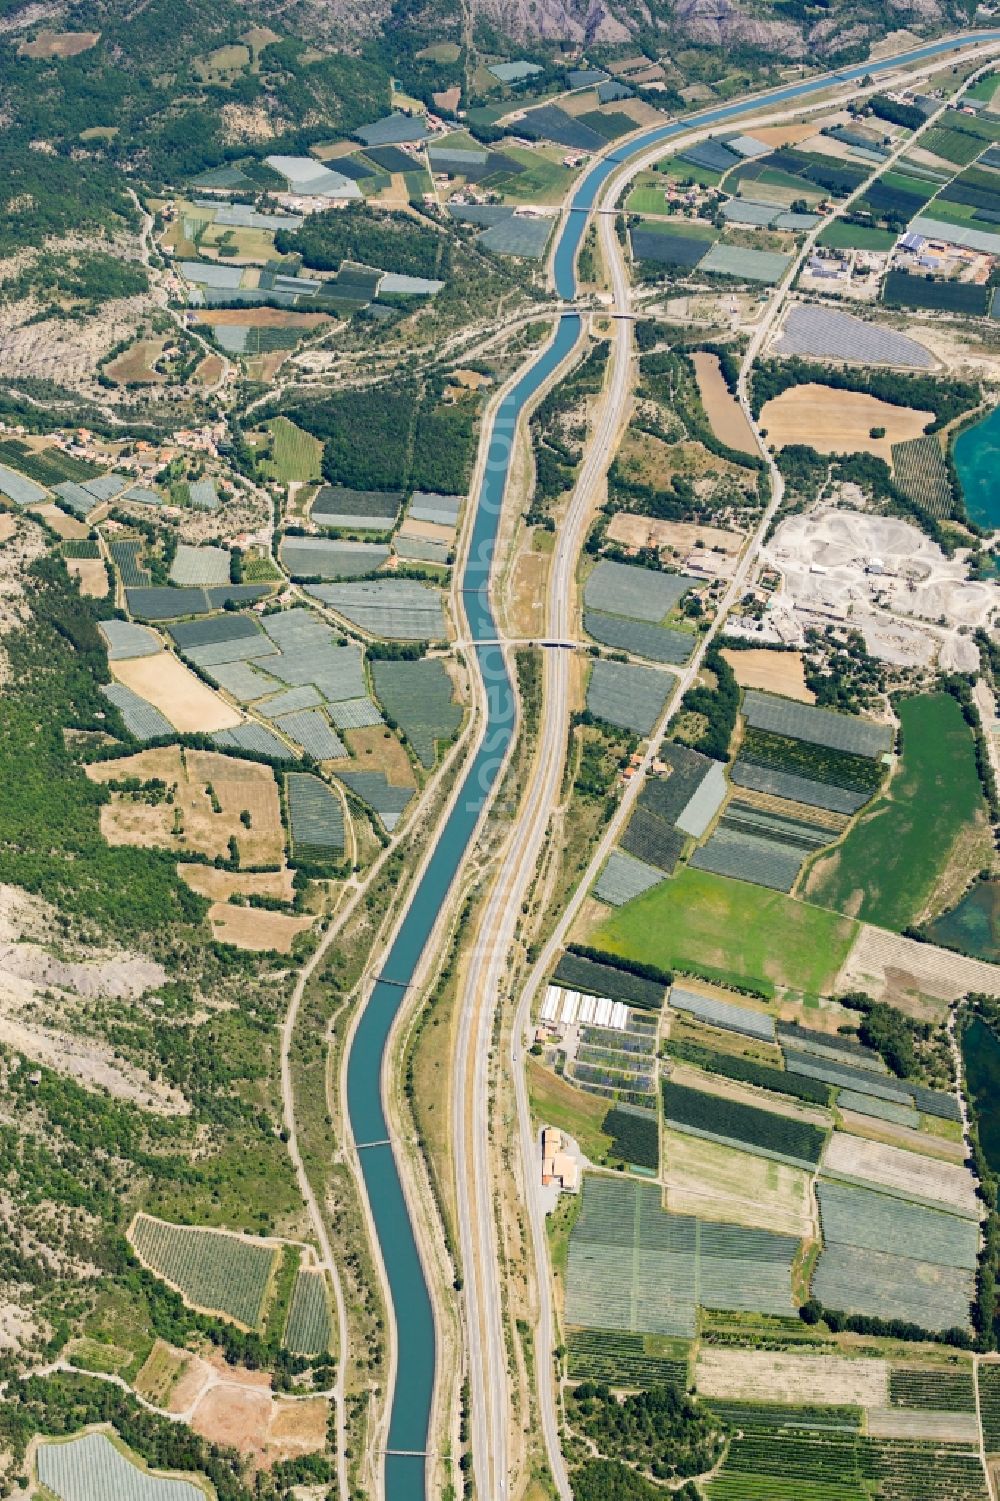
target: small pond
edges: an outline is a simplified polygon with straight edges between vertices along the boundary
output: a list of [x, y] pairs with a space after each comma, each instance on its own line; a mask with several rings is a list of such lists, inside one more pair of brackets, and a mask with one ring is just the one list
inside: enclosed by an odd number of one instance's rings
[[958, 904], [928, 925], [926, 931], [929, 940], [987, 962], [1000, 963], [1000, 881], [980, 880], [973, 885]]

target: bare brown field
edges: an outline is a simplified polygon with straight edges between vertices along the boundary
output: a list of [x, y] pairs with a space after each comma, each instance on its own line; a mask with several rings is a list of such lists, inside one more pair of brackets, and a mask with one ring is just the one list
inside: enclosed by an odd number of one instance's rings
[[168, 1411], [187, 1420], [194, 1431], [210, 1442], [233, 1448], [257, 1469], [266, 1469], [276, 1462], [323, 1450], [330, 1407], [323, 1397], [295, 1399], [274, 1394], [270, 1374], [227, 1363], [219, 1352], [202, 1355], [192, 1354], [158, 1341], [146, 1366], [156, 1357], [157, 1368], [183, 1362], [181, 1373], [168, 1390]]
[[745, 132], [765, 144], [774, 147], [797, 144], [815, 134], [819, 125], [828, 122], [824, 121], [803, 122], [759, 128], [755, 128], [750, 124]]
[[59, 536], [65, 540], [80, 540], [87, 537], [89, 529], [86, 524], [69, 515], [52, 502], [46, 502], [30, 508], [30, 513], [39, 516]]
[[184, 733], [209, 733], [233, 727], [242, 722], [242, 715], [229, 705], [172, 653], [162, 652], [155, 656], [111, 662], [111, 669], [117, 679], [159, 709], [178, 731]]
[[757, 453], [757, 448], [751, 428], [741, 407], [726, 385], [717, 355], [699, 351], [690, 356], [695, 369], [698, 387], [708, 420], [716, 437], [730, 448], [747, 453]]
[[240, 307], [229, 309], [212, 309], [199, 317], [199, 322], [209, 326], [232, 325], [258, 327], [311, 329], [332, 321], [328, 315], [321, 313], [296, 312], [288, 309], [264, 307]]
[[438, 541], [446, 545], [453, 543], [455, 539], [455, 527], [444, 524], [408, 518], [400, 528], [399, 535], [405, 537], [411, 537], [417, 539]]
[[815, 704], [815, 694], [806, 686], [802, 653], [752, 649], [747, 651], [737, 650], [723, 650], [722, 655], [732, 669], [739, 686], [767, 691], [810, 704]]
[[461, 99], [461, 89], [459, 85], [455, 85], [450, 88], [433, 93], [433, 98], [436, 105], [439, 109], [451, 113], [458, 109]]
[[[793, 387], [766, 403], [758, 422], [770, 444], [779, 449], [796, 444], [805, 444], [825, 454], [864, 452], [880, 457], [892, 465], [892, 444], [920, 436], [933, 418], [932, 413], [891, 405], [867, 394], [808, 383]], [[871, 430], [884, 429], [884, 437], [871, 438]]]
[[411, 787], [415, 785], [411, 766], [405, 751], [396, 737], [382, 726], [372, 726], [359, 729], [346, 730], [341, 734], [361, 770], [382, 770], [393, 785]]
[[16, 533], [16, 522], [14, 516], [8, 512], [2, 512], [0, 515], [0, 544], [10, 539]]
[[812, 1209], [811, 1176], [807, 1171], [719, 1144], [667, 1129], [663, 1138], [664, 1170], [668, 1211], [784, 1232], [803, 1238], [815, 1234]]
[[177, 866], [177, 873], [191, 889], [213, 902], [225, 902], [235, 895], [261, 895], [291, 902], [294, 894], [293, 875], [289, 869], [275, 872], [233, 872], [221, 870], [214, 867], [182, 862]]
[[265, 384], [269, 384], [283, 364], [290, 356], [291, 351], [279, 350], [249, 360], [247, 368], [249, 379]]
[[821, 1169], [829, 1175], [843, 1176], [913, 1197], [918, 1201], [933, 1201], [937, 1206], [971, 1218], [978, 1218], [980, 1208], [971, 1174], [966, 1167], [929, 1159], [919, 1153], [834, 1131], [825, 1149]]
[[608, 527], [608, 537], [626, 546], [640, 548], [654, 546], [661, 550], [668, 549], [686, 556], [700, 542], [705, 549], [721, 551], [730, 557], [736, 557], [746, 540], [741, 533], [694, 523], [659, 520], [627, 512], [619, 512], [614, 515]]
[[207, 386], [214, 385], [221, 377], [224, 367], [223, 360], [220, 355], [213, 353], [203, 358], [193, 372], [193, 379], [202, 385]]
[[246, 950], [261, 951], [273, 950], [285, 954], [290, 952], [295, 938], [312, 925], [313, 918], [306, 916], [296, 916], [257, 908], [237, 906], [227, 902], [216, 901], [209, 910], [208, 919], [215, 939]]
[[882, 1359], [738, 1350], [703, 1347], [698, 1356], [696, 1371], [697, 1389], [702, 1394], [730, 1400], [758, 1400], [765, 1392], [769, 1401], [803, 1404], [884, 1407], [888, 1404], [888, 1363]]
[[106, 374], [112, 379], [122, 384], [135, 383], [147, 384], [164, 382], [165, 376], [153, 369], [153, 365], [165, 347], [166, 339], [148, 339], [138, 341], [105, 367]]
[[[126, 794], [112, 793], [112, 801], [101, 809], [101, 831], [109, 843], [164, 847], [175, 851], [227, 857], [230, 836], [235, 836], [244, 865], [284, 866], [284, 840], [277, 785], [271, 768], [213, 752], [184, 751], [172, 746], [138, 752], [134, 755], [87, 766], [87, 774], [97, 782], [133, 777], [145, 780], [160, 779], [176, 789], [173, 805], [129, 801]], [[222, 811], [215, 814], [210, 796], [204, 789], [211, 784]], [[244, 809], [251, 814], [251, 828], [246, 828], [239, 816]], [[181, 832], [175, 832], [175, 814], [179, 815]]]
[[60, 32], [42, 30], [34, 40], [22, 43], [19, 49], [19, 55], [36, 60], [75, 57], [95, 46], [101, 35], [100, 31]]
[[68, 558], [66, 562], [69, 573], [79, 581], [81, 595], [96, 598], [103, 598], [107, 595], [109, 588], [108, 574], [102, 558]]

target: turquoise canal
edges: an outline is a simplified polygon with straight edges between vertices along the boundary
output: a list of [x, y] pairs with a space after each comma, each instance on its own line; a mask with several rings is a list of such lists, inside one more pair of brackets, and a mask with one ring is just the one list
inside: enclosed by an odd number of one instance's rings
[[[426, 1501], [426, 1449], [435, 1370], [435, 1339], [430, 1302], [394, 1155], [386, 1141], [388, 1130], [382, 1100], [382, 1066], [388, 1035], [502, 765], [512, 732], [515, 712], [512, 689], [499, 648], [476, 647], [488, 698], [484, 742], [464, 776], [459, 793], [356, 1029], [347, 1065], [347, 1099], [350, 1122], [388, 1283], [395, 1325], [397, 1363], [391, 1408], [385, 1475], [386, 1501]], [[518, 417], [524, 406], [575, 345], [582, 327], [576, 313], [562, 316], [554, 341], [523, 374], [499, 406], [491, 431], [483, 480], [475, 502], [471, 547], [461, 582], [472, 639], [489, 641], [498, 635], [488, 597], [489, 574]], [[658, 127], [599, 161], [579, 184], [561, 229], [554, 260], [555, 287], [562, 300], [571, 301], [576, 295], [575, 257], [591, 209], [603, 183], [620, 165], [638, 153], [696, 127], [728, 121], [767, 105], [780, 105], [831, 87], [830, 76], [800, 83]], [[833, 81], [849, 82], [969, 44], [968, 38], [931, 44], [899, 57], [872, 62], [833, 75]], [[979, 40], [1000, 39], [1000, 32], [982, 32]]]
[[983, 420], [963, 431], [955, 441], [953, 449], [954, 462], [969, 519], [985, 529], [1000, 528], [1000, 417], [1000, 405]]
[[968, 1089], [975, 1106], [981, 1147], [992, 1170], [1000, 1175], [1000, 1042], [990, 1029], [979, 1019], [974, 1019], [965, 1030], [962, 1037], [962, 1051]]

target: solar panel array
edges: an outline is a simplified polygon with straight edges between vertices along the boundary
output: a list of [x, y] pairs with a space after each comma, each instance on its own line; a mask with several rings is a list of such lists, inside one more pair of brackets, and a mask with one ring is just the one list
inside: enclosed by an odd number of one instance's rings
[[895, 367], [928, 368], [933, 364], [933, 355], [921, 344], [904, 334], [834, 309], [796, 303], [791, 308], [774, 351], [780, 354], [845, 359], [870, 365], [886, 365]]

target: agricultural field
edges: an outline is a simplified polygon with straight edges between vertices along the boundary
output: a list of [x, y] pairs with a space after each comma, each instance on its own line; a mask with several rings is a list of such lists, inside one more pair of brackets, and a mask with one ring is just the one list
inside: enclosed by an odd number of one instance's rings
[[809, 704], [815, 703], [815, 694], [806, 686], [804, 662], [801, 653], [794, 651], [778, 651], [767, 649], [733, 650], [722, 649], [722, 655], [732, 669], [740, 687], [758, 689]]
[[858, 931], [851, 920], [764, 888], [688, 868], [602, 920], [587, 940], [623, 958], [758, 986], [770, 993], [776, 983], [809, 994], [829, 993]]
[[796, 1237], [665, 1212], [661, 1206], [659, 1189], [633, 1178], [588, 1174], [583, 1179], [581, 1211], [571, 1231], [566, 1276], [566, 1319], [570, 1325], [690, 1338], [695, 1332], [698, 1306], [791, 1316], [791, 1268], [800, 1243]]
[[132, 1456], [132, 1452], [103, 1432], [90, 1432], [67, 1440], [46, 1440], [39, 1444], [36, 1455], [36, 1466], [39, 1483], [58, 1501], [95, 1501], [99, 1497], [114, 1497], [129, 1501], [205, 1501], [210, 1493], [208, 1483], [195, 1478], [176, 1478], [148, 1468]]
[[262, 470], [268, 477], [282, 483], [317, 481], [321, 476], [322, 443], [310, 434], [305, 432], [285, 417], [277, 417], [265, 426], [270, 436], [267, 456], [260, 461]]
[[668, 1128], [663, 1137], [663, 1175], [666, 1187], [665, 1205], [668, 1211], [739, 1223], [809, 1239], [815, 1232], [811, 1202], [811, 1178], [808, 1170]]
[[293, 1354], [308, 1355], [320, 1355], [328, 1352], [332, 1333], [332, 1325], [325, 1276], [323, 1271], [300, 1269], [296, 1277], [289, 1308], [283, 1343]]
[[753, 1401], [766, 1392], [770, 1401], [814, 1406], [885, 1407], [889, 1403], [890, 1369], [887, 1361], [877, 1358], [850, 1358], [832, 1354], [787, 1353], [714, 1348], [706, 1346], [699, 1352], [695, 1369], [697, 1389], [706, 1399], [719, 1398], [734, 1401]]
[[[137, 778], [149, 788], [136, 793], [113, 791], [110, 802], [101, 809], [101, 832], [110, 844], [166, 848], [181, 856], [186, 853], [229, 859], [231, 838], [236, 840], [243, 865], [281, 867], [284, 863], [284, 840], [277, 785], [271, 768], [217, 753], [165, 747], [110, 761], [94, 763], [86, 769], [92, 780], [105, 783]], [[158, 782], [174, 790], [174, 802], [169, 805], [154, 784]], [[240, 816], [249, 813], [249, 824]]]
[[964, 856], [961, 863], [970, 877], [982, 862], [985, 815], [971, 735], [956, 700], [942, 692], [904, 700], [899, 709], [902, 731], [902, 756], [888, 788], [834, 851], [818, 860], [807, 881], [807, 895], [824, 905], [898, 932], [922, 918], [940, 899], [940, 877], [953, 858]]
[[438, 657], [416, 662], [374, 661], [371, 667], [375, 692], [391, 720], [397, 724], [425, 768], [433, 768], [439, 743], [453, 739], [461, 724], [463, 713], [461, 704], [456, 702], [454, 685], [444, 662]]
[[567, 1341], [569, 1379], [604, 1381], [617, 1388], [641, 1388], [670, 1383], [686, 1388], [688, 1381], [688, 1347], [682, 1342], [651, 1335], [633, 1334], [610, 1330], [577, 1328], [568, 1330]]
[[169, 1224], [142, 1214], [134, 1220], [130, 1233], [131, 1244], [142, 1263], [179, 1291], [190, 1306], [230, 1320], [247, 1329], [261, 1328], [265, 1303], [279, 1257], [278, 1244], [216, 1231]]
[[894, 476], [897, 484], [904, 494], [929, 516], [940, 519], [952, 514], [954, 502], [950, 478], [939, 441], [932, 435], [894, 445], [892, 455]]
[[291, 830], [293, 858], [303, 864], [327, 864], [342, 857], [345, 847], [345, 823], [344, 808], [338, 795], [317, 777], [310, 773], [287, 773], [285, 782]]
[[812, 1122], [751, 1105], [719, 1093], [704, 1091], [676, 1082], [672, 1076], [663, 1086], [664, 1118], [670, 1128], [689, 1135], [761, 1155], [809, 1171], [815, 1168], [822, 1153], [828, 1131]]
[[157, 708], [179, 733], [209, 733], [232, 728], [242, 723], [242, 715], [225, 702], [174, 655], [163, 651], [155, 656], [121, 660], [112, 663], [113, 678]]
[[[761, 413], [760, 422], [769, 444], [780, 450], [791, 445], [807, 445], [824, 454], [869, 453], [891, 463], [893, 445], [922, 435], [933, 418], [932, 413], [889, 404], [867, 393], [836, 389], [808, 383], [791, 387], [766, 403]], [[873, 430], [884, 430], [884, 437], [871, 437]]]

